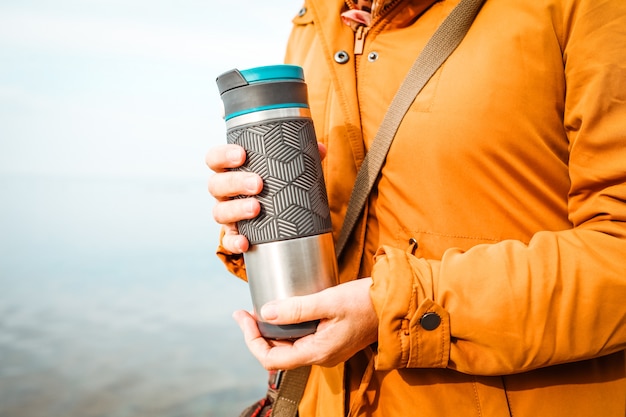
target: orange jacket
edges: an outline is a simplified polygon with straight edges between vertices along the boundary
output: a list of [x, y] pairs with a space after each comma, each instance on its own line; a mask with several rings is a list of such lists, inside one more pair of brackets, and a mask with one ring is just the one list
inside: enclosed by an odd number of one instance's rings
[[[626, 416], [626, 4], [623, 0], [487, 0], [464, 41], [422, 91], [401, 125], [366, 211], [339, 263], [341, 282], [372, 275], [371, 296], [380, 321], [378, 345], [373, 355], [374, 373], [363, 379], [369, 356], [365, 353], [335, 368], [314, 368], [300, 410], [301, 417], [346, 415], [346, 391], [355, 416]], [[339, 19], [345, 0], [307, 0], [295, 22], [285, 61], [303, 66], [318, 139], [329, 147], [324, 165], [333, 222], [339, 231], [356, 173], [400, 82], [431, 35], [458, 1], [400, 0], [367, 33], [362, 54], [354, 55], [355, 34]], [[232, 272], [245, 278], [242, 261], [218, 250]], [[442, 322], [430, 331], [420, 324], [425, 313], [436, 313]], [[369, 382], [363, 396], [355, 392], [361, 381]], [[338, 52], [350, 58], [342, 64]]]

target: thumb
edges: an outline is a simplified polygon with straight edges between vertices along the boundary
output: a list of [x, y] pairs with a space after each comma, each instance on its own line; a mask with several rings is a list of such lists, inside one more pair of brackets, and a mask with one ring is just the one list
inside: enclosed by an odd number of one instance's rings
[[310, 295], [293, 297], [281, 300], [277, 300], [266, 303], [261, 309], [260, 314], [263, 320], [269, 323], [276, 324], [292, 324], [321, 319], [326, 317], [326, 311], [324, 303], [324, 297], [320, 297], [320, 293]]

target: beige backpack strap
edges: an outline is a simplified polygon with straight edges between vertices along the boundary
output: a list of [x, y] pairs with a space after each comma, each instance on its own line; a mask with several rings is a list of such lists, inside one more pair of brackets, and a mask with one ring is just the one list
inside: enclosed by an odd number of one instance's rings
[[302, 397], [311, 368], [310, 366], [307, 366], [284, 372], [281, 379], [276, 400], [273, 407], [272, 417], [292, 417], [296, 416], [298, 410], [298, 406]]

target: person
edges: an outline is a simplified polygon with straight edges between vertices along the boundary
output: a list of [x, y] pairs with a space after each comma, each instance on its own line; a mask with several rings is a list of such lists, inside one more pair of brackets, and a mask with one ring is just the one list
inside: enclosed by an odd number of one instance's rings
[[[321, 319], [317, 333], [290, 343], [262, 339], [253, 315], [240, 310], [234, 314], [250, 350], [267, 370], [313, 366], [299, 409], [301, 416], [626, 416], [626, 3], [621, 0], [486, 0], [464, 40], [418, 95], [401, 124], [372, 193], [339, 261], [340, 284], [320, 293], [268, 303], [259, 313], [268, 323], [284, 324]], [[400, 82], [432, 34], [458, 0], [376, 0], [358, 5], [351, 0], [307, 0], [293, 21], [285, 62], [302, 66], [309, 91], [310, 106], [321, 151], [335, 238], [341, 226], [356, 174]], [[212, 216], [223, 226], [218, 255], [232, 273], [245, 280], [244, 254], [250, 244], [237, 230], [235, 222], [255, 217], [261, 208], [254, 196], [262, 190], [262, 180], [254, 174], [230, 171], [245, 162], [245, 152], [234, 144], [213, 147], [205, 157], [210, 168], [209, 191], [217, 199]]]

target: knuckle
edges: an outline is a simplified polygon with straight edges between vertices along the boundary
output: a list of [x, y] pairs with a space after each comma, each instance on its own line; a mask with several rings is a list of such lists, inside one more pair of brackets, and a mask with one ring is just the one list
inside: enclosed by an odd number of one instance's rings
[[321, 353], [316, 356], [313, 360], [314, 363], [319, 364], [325, 366], [333, 366], [337, 363], [333, 363], [336, 361], [333, 361], [331, 355], [328, 353]]
[[220, 198], [219, 193], [218, 194], [219, 189], [218, 185], [219, 179], [217, 174], [214, 174], [209, 178], [208, 183], [208, 190], [211, 195], [216, 198]]
[[210, 176], [208, 183], [208, 191], [215, 199], [222, 199], [234, 197], [240, 195], [245, 195], [245, 181], [246, 177], [239, 172], [233, 171], [226, 171], [228, 172], [216, 173]]
[[302, 303], [298, 301], [300, 300], [295, 299], [290, 307], [290, 311], [292, 312], [292, 318], [295, 323], [299, 323], [303, 321], [303, 310]]
[[229, 172], [225, 177], [226, 185], [230, 191], [229, 195], [237, 195], [241, 193], [242, 185], [242, 179], [240, 173], [236, 172]]
[[258, 192], [259, 185], [263, 183], [257, 175], [239, 171], [227, 171], [213, 174], [209, 179], [208, 185], [209, 191], [214, 197], [219, 199], [230, 198], [238, 196], [245, 196], [256, 195]]
[[215, 205], [212, 210], [212, 214], [214, 219], [217, 223], [224, 224], [222, 218], [221, 203], [219, 203]]

